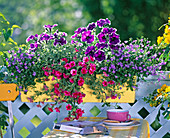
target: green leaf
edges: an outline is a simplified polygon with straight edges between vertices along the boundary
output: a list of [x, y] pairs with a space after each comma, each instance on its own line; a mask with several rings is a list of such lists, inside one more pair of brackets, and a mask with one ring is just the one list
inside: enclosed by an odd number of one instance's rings
[[23, 29], [21, 27], [17, 25], [13, 25], [12, 28], [16, 28]]
[[6, 42], [8, 40], [10, 35], [11, 35], [11, 31], [8, 30], [7, 33], [5, 29], [3, 29], [3, 34]]
[[0, 19], [6, 20], [5, 16], [0, 12]]

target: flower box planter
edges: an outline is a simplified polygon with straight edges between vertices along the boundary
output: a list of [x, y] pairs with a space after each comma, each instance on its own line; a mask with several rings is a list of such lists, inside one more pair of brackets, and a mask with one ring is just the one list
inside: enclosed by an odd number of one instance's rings
[[[118, 97], [114, 99], [109, 98], [108, 97], [107, 102], [115, 103], [119, 102], [117, 103], [134, 103], [135, 99], [135, 90], [131, 91], [130, 89], [128, 90], [126, 90], [126, 86], [122, 87], [122, 88], [120, 92], [124, 92], [120, 99]], [[43, 89], [43, 84], [41, 83], [36, 83], [35, 88], [29, 88], [27, 94], [24, 94], [24, 92], [21, 92], [21, 101], [24, 102], [30, 102], [29, 98], [35, 94], [35, 91], [40, 91], [44, 93], [45, 91]], [[86, 94], [87, 95], [83, 98], [83, 102], [101, 102], [101, 99], [97, 99], [95, 94], [94, 96], [93, 93], [92, 95], [93, 90], [89, 88], [89, 86], [85, 84], [84, 84], [82, 89], [80, 91]], [[43, 94], [39, 96], [34, 100], [31, 102], [41, 102], [48, 98], [50, 98], [50, 96], [45, 95], [47, 94]], [[49, 89], [53, 87], [56, 82], [57, 81], [48, 81], [47, 80], [46, 84], [49, 88]], [[47, 101], [44, 102], [54, 102], [56, 101], [49, 100]], [[49, 77], [50, 80], [53, 78], [51, 77]]]

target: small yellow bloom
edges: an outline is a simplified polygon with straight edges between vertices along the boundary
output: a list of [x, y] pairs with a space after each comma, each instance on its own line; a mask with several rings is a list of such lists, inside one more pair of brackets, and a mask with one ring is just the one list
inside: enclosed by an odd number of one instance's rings
[[161, 89], [157, 89], [157, 92], [160, 93], [161, 91]]
[[165, 94], [164, 97], [166, 98], [168, 95], [169, 94]]
[[164, 32], [167, 34], [170, 33], [170, 27], [167, 25], [166, 24]]
[[163, 38], [164, 37], [159, 36], [158, 35], [157, 40], [158, 45], [162, 42]]
[[0, 84], [3, 84], [5, 82], [2, 80], [1, 79]]
[[165, 88], [169, 87], [165, 84], [163, 84], [161, 88], [163, 90], [165, 90]]

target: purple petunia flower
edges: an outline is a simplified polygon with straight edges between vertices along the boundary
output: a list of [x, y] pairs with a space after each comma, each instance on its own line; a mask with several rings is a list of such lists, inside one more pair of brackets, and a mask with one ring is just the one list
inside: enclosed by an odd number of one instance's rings
[[105, 34], [101, 33], [99, 33], [98, 38], [100, 43], [105, 43], [106, 42], [106, 38]]
[[91, 35], [91, 31], [84, 31], [82, 34], [82, 38], [80, 39], [84, 42], [91, 43], [94, 41], [94, 35]]
[[119, 37], [120, 36], [114, 33], [110, 35], [109, 36], [109, 43], [113, 45], [118, 44], [120, 42]]
[[92, 24], [89, 24], [87, 28], [88, 30], [92, 30], [96, 27], [95, 23], [90, 23]]
[[109, 47], [108, 46], [107, 44], [103, 43], [99, 44], [98, 42], [96, 45], [98, 49], [101, 49]]
[[103, 51], [99, 50], [95, 53], [95, 55], [94, 56], [96, 60], [101, 61], [105, 60], [106, 56], [105, 58], [105, 53]]
[[87, 57], [87, 55], [88, 55], [93, 57], [95, 52], [96, 51], [94, 46], [88, 46], [85, 53]]
[[97, 21], [97, 25], [100, 27], [102, 27], [107, 24], [109, 24], [110, 26], [111, 21], [110, 23], [110, 19], [109, 21], [106, 17], [106, 19], [101, 19]]

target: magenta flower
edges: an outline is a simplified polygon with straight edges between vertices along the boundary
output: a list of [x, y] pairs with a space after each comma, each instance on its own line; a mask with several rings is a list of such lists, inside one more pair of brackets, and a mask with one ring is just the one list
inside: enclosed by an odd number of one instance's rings
[[55, 71], [55, 74], [53, 74], [57, 77], [61, 77], [62, 75], [63, 74], [59, 71]]
[[48, 106], [48, 110], [51, 112], [53, 112], [53, 109], [49, 107]]
[[94, 71], [92, 72], [96, 71], [96, 65], [92, 63], [90, 63], [90, 70]]
[[107, 81], [103, 81], [102, 83], [105, 88], [108, 84], [108, 82]]
[[85, 62], [85, 63], [89, 61], [89, 58], [87, 57], [83, 57], [83, 62]]
[[64, 65], [65, 69], [69, 70], [67, 69], [71, 69], [71, 67], [69, 63], [67, 63]]
[[69, 78], [70, 75], [65, 75], [67, 74], [63, 73], [63, 77], [66, 79]]
[[55, 111], [60, 113], [60, 108], [56, 107], [55, 110]]
[[45, 76], [49, 76], [49, 72], [45, 71], [44, 74]]
[[71, 67], [74, 67], [75, 65], [75, 61], [71, 61], [70, 64]]
[[80, 78], [82, 79], [78, 80], [78, 84], [79, 86], [83, 86], [84, 82], [84, 79]]
[[72, 83], [74, 83], [74, 79], [73, 78], [69, 78], [69, 81]]
[[70, 92], [66, 91], [64, 91], [65, 96], [70, 96]]
[[112, 81], [107, 82], [112, 85], [116, 83], [115, 82], [111, 80]]
[[59, 88], [59, 83], [55, 83], [57, 84], [54, 84], [54, 88]]
[[72, 108], [72, 107], [69, 103], [66, 107], [66, 108], [69, 112]]
[[81, 71], [82, 74], [87, 74], [88, 70], [86, 68], [82, 68]]
[[72, 76], [73, 76], [77, 75], [77, 70], [76, 69], [72, 69], [70, 72]]

